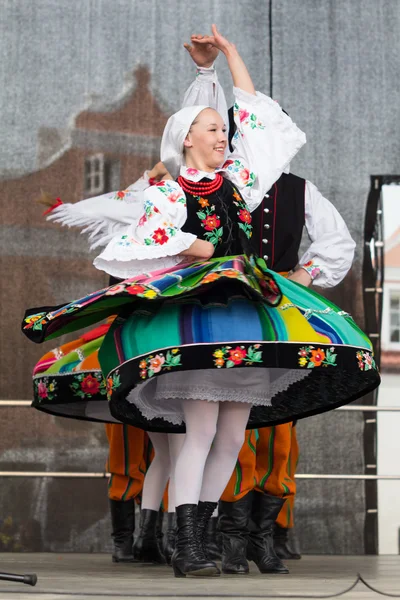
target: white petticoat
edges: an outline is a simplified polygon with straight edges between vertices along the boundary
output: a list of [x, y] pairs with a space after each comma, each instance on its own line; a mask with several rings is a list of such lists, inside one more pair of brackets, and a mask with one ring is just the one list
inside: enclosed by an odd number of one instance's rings
[[294, 383], [300, 381], [310, 374], [310, 370], [247, 367], [243, 369], [208, 369], [174, 373], [166, 373], [144, 382], [132, 390], [127, 397], [128, 402], [135, 404], [144, 417], [149, 420], [160, 417], [178, 426], [184, 422], [184, 415], [182, 405], [182, 399], [214, 401], [229, 401], [249, 403], [253, 405], [261, 405], [270, 406], [272, 398], [278, 393], [285, 390]]

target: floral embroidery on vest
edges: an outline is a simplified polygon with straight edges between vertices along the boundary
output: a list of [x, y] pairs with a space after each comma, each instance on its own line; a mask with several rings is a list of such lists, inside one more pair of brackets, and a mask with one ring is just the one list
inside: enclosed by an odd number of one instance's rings
[[237, 213], [240, 221], [239, 224], [239, 228], [241, 228], [249, 239], [252, 237], [252, 217], [247, 205], [242, 198], [235, 188], [234, 189], [233, 195], [234, 199], [234, 204], [240, 209]]
[[219, 216], [215, 214], [215, 205], [210, 206], [208, 200], [199, 196], [194, 196], [195, 199], [202, 208], [196, 214], [201, 221], [202, 225], [206, 232], [203, 236], [216, 247], [221, 241], [223, 234], [223, 228], [220, 226], [221, 222]]

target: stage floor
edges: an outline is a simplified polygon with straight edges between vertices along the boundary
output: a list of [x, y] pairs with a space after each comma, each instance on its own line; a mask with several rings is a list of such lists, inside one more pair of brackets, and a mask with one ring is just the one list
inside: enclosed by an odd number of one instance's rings
[[[58, 600], [64, 598], [75, 600], [103, 600], [109, 598], [145, 598], [149, 600], [168, 598], [192, 598], [212, 600], [216, 598], [277, 598], [319, 598], [342, 593], [356, 581], [358, 573], [373, 587], [382, 592], [400, 597], [400, 556], [363, 557], [323, 556], [305, 556], [301, 561], [288, 561], [290, 575], [262, 575], [253, 567], [249, 576], [222, 576], [218, 578], [197, 579], [191, 578], [175, 579], [170, 568], [131, 564], [121, 565], [112, 563], [109, 554], [18, 554], [2, 553], [0, 557], [0, 571], [11, 573], [36, 573], [39, 581], [35, 587], [0, 580], [0, 598], [10, 600]], [[342, 596], [346, 599], [368, 600], [383, 597], [370, 590], [360, 581], [352, 590]]]

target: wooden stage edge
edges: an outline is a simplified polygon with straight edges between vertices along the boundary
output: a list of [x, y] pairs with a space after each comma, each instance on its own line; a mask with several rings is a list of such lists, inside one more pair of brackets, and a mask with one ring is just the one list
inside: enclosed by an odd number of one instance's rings
[[281, 600], [285, 598], [325, 598], [338, 596], [348, 600], [369, 600], [385, 597], [373, 591], [360, 581], [350, 590], [359, 573], [365, 581], [381, 593], [400, 598], [400, 556], [305, 556], [299, 561], [288, 561], [290, 575], [261, 575], [252, 562], [250, 576], [222, 576], [218, 578], [197, 578], [175, 579], [169, 567], [134, 564], [113, 564], [108, 554], [29, 554], [1, 553], [0, 558], [0, 572], [24, 574], [37, 573], [38, 581], [36, 587], [0, 580], [0, 600], [60, 600], [64, 598], [75, 600], [99, 600], [118, 598], [156, 600], [167, 598], [192, 598], [212, 600], [219, 598], [239, 598], [243, 599], [266, 598]]

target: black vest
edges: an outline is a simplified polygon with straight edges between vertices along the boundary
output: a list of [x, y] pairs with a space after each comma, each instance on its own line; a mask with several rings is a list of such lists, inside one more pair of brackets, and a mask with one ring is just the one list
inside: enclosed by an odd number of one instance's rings
[[252, 214], [253, 235], [251, 239], [251, 244], [254, 252], [265, 259], [269, 269], [279, 272], [291, 271], [298, 264], [298, 256], [305, 220], [305, 180], [292, 174], [283, 174], [264, 198], [260, 205]]

